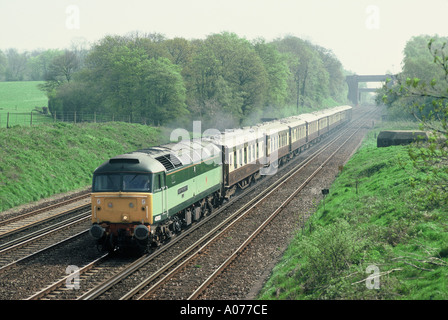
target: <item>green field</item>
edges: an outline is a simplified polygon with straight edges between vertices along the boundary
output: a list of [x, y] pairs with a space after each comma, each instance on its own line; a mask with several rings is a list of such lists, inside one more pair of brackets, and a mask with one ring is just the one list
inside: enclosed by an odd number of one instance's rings
[[2, 113], [7, 112], [30, 112], [36, 107], [43, 107], [47, 106], [47, 98], [44, 92], [38, 89], [38, 84], [42, 84], [42, 81], [23, 81], [21, 82], [0, 82], [0, 110]]
[[[0, 127], [6, 127], [8, 112], [9, 114], [9, 126], [20, 125], [30, 125], [31, 121], [31, 113], [36, 107], [40, 109], [47, 106], [47, 98], [44, 92], [38, 89], [38, 84], [44, 83], [41, 81], [23, 81], [19, 82], [0, 82]], [[52, 121], [52, 119], [44, 116], [36, 112], [33, 112], [33, 123], [39, 123]]]
[[[391, 300], [398, 299], [413, 300], [448, 299], [448, 213], [446, 208], [432, 205], [421, 195], [426, 179], [426, 174], [412, 166], [406, 146], [376, 148], [376, 137], [381, 129], [377, 128], [369, 134], [362, 147], [349, 161], [331, 187], [323, 209], [322, 203], [304, 228], [299, 230], [259, 296], [260, 299], [384, 299]], [[402, 129], [417, 128], [415, 123], [389, 123], [387, 129]], [[376, 281], [367, 278], [375, 273], [381, 276]]]

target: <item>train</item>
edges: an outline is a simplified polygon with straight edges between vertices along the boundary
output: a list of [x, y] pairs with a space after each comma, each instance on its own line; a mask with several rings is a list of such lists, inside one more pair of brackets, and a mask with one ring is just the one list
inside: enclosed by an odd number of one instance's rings
[[91, 208], [92, 212], [90, 234], [101, 250], [111, 251], [136, 249], [140, 252], [144, 252], [163, 243], [209, 214], [237, 192], [245, 189], [254, 182], [266, 175], [274, 174], [278, 167], [335, 130], [352, 119], [352, 106], [339, 106], [333, 108], [281, 119], [268, 121], [254, 126], [227, 130], [193, 139], [183, 139], [179, 141], [135, 151], [113, 157], [102, 164], [93, 172], [91, 200]]

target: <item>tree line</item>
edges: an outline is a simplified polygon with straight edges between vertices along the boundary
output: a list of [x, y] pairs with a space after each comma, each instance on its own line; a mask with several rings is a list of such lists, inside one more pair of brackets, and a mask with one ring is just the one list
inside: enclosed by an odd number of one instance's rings
[[447, 81], [447, 71], [446, 66], [448, 54], [446, 44], [448, 41], [448, 37], [423, 35], [413, 37], [407, 41], [403, 51], [402, 71], [397, 76], [396, 82], [391, 87], [391, 83], [387, 83], [378, 93], [376, 98], [377, 104], [384, 103], [387, 107], [388, 113], [391, 118], [398, 119], [402, 118], [414, 120], [426, 120], [433, 115], [437, 114], [440, 102], [440, 98], [446, 98], [448, 86]]
[[69, 49], [65, 50], [55, 49], [37, 49], [30, 51], [20, 52], [15, 48], [11, 48], [4, 50], [0, 50], [0, 81], [45, 81], [51, 70], [53, 60], [62, 55], [68, 50], [77, 56], [78, 63], [82, 63], [89, 50], [88, 49], [88, 44], [84, 41], [79, 40], [77, 41], [73, 41]]
[[[266, 116], [282, 116], [298, 113], [302, 107], [314, 108], [345, 103], [347, 92], [344, 68], [334, 54], [329, 50], [293, 36], [288, 36], [267, 42], [263, 39], [251, 41], [228, 32], [210, 35], [204, 39], [167, 38], [158, 33], [146, 34], [133, 33], [124, 36], [109, 35], [96, 42], [89, 50], [68, 50], [56, 52], [46, 51], [36, 57], [44, 68], [40, 70], [45, 82], [41, 87], [49, 98], [48, 108], [53, 115], [66, 112], [89, 113], [111, 113], [119, 116], [124, 115], [158, 124], [168, 125], [174, 122], [181, 123], [191, 119], [199, 119], [217, 128], [245, 125]], [[12, 76], [12, 68], [3, 67], [4, 78]], [[6, 76], [5, 69], [10, 70]]]
[[447, 183], [448, 177], [448, 37], [422, 35], [411, 38], [407, 43], [404, 49], [404, 55], [402, 71], [397, 75], [397, 80], [393, 85], [387, 84], [379, 91], [376, 100], [378, 104], [385, 103], [390, 117], [410, 119], [418, 122], [422, 130], [432, 133], [426, 143], [408, 147], [408, 151], [410, 159], [414, 167], [424, 174], [424, 178], [418, 176], [410, 178], [409, 182], [418, 192], [421, 197], [427, 207], [438, 207], [445, 208], [448, 203], [448, 187]]

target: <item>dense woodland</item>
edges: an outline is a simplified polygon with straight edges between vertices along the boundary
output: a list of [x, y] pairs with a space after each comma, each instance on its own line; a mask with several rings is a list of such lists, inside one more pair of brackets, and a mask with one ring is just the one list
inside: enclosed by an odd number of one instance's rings
[[86, 45], [75, 45], [69, 50], [45, 50], [21, 53], [14, 49], [0, 51], [0, 81], [44, 80], [45, 84], [41, 86], [49, 98], [49, 110], [53, 115], [76, 111], [79, 119], [83, 114], [90, 113], [124, 115], [161, 125], [172, 125], [195, 119], [201, 119], [207, 125], [221, 128], [249, 124], [263, 117], [283, 116], [301, 112], [303, 108], [328, 107], [346, 102], [347, 89], [344, 70], [341, 63], [331, 51], [294, 36], [287, 36], [268, 43], [262, 39], [250, 41], [235, 34], [226, 32], [210, 35], [202, 40], [189, 40], [182, 38], [168, 39], [160, 34], [140, 34], [135, 32], [124, 36], [113, 35], [105, 37], [86, 49]]

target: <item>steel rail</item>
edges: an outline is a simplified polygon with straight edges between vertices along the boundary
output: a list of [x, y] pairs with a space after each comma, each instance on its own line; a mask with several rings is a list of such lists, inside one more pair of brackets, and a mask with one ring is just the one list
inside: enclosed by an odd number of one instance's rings
[[24, 219], [30, 216], [36, 215], [46, 211], [52, 210], [58, 207], [60, 207], [74, 202], [88, 198], [91, 195], [89, 194], [85, 195], [83, 195], [67, 200], [41, 208], [19, 215], [18, 216], [3, 220], [0, 221], [0, 227], [11, 223], [17, 221]]
[[[53, 292], [66, 283], [68, 279], [72, 279], [73, 275], [69, 275], [57, 281], [46, 288], [27, 298], [24, 300], [36, 300], [41, 299], [50, 293]], [[97, 259], [91, 262], [78, 270], [78, 275], [84, 274], [93, 268], [101, 263], [110, 256], [108, 252]]]
[[[28, 224], [22, 225], [13, 229], [7, 231], [0, 234], [0, 239], [11, 235], [19, 232], [50, 221], [72, 213], [76, 211], [83, 210], [89, 208], [90, 208], [90, 204], [85, 204], [58, 213], [42, 219], [30, 222]], [[13, 221], [9, 223], [8, 224], [15, 222], [16, 222], [20, 220], [19, 218], [13, 218], [6, 221]], [[39, 212], [39, 214], [40, 214], [46, 211], [46, 210]], [[29, 216], [28, 216], [23, 219], [29, 218]], [[4, 224], [4, 226], [7, 225], [7, 224]]]
[[[65, 223], [57, 228], [53, 230], [50, 226], [47, 230], [41, 232], [37, 235], [22, 242], [17, 243], [0, 251], [0, 253], [5, 253], [14, 249], [16, 249], [25, 245], [39, 240], [52, 234], [63, 230], [71, 227], [84, 221], [89, 218], [90, 214], [88, 217], [83, 217], [69, 223], [69, 224]], [[63, 240], [48, 246], [42, 249], [25, 256], [1, 267], [0, 268], [0, 273], [16, 265], [20, 262], [27, 260], [39, 254], [64, 243], [70, 241], [87, 233], [88, 229]]]
[[52, 225], [21, 237], [0, 245], [0, 254], [3, 254], [9, 251], [25, 245], [29, 243], [40, 239], [54, 232], [56, 232], [69, 227], [73, 224], [75, 224], [89, 219], [91, 215], [90, 210], [89, 212], [85, 212], [73, 217], [71, 217], [65, 220]]

